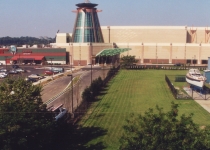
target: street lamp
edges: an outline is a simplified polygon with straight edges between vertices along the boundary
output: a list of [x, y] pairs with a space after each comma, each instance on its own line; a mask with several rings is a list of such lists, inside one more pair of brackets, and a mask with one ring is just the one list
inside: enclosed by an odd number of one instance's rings
[[92, 63], [88, 65], [91, 65], [91, 85], [92, 83]]
[[196, 60], [196, 55], [194, 55], [194, 68], [195, 66], [196, 61], [195, 58]]
[[[51, 61], [51, 71], [53, 71], [52, 68], [52, 60], [55, 58], [49, 58]], [[52, 75], [52, 79], [53, 77], [54, 72]]]
[[195, 57], [192, 57], [192, 65], [193, 63], [193, 58]]
[[73, 75], [72, 74], [68, 74], [67, 76], [71, 76], [71, 83], [72, 95], [71, 94], [72, 98], [71, 96], [72, 100], [72, 118], [74, 118], [73, 107]]
[[156, 56], [156, 64], [158, 64], [158, 56]]
[[91, 65], [91, 85], [92, 83], [92, 60], [93, 56], [91, 56], [91, 64], [88, 65]]
[[73, 64], [72, 59], [72, 55], [70, 55], [70, 60], [71, 72], [72, 74], [72, 62]]

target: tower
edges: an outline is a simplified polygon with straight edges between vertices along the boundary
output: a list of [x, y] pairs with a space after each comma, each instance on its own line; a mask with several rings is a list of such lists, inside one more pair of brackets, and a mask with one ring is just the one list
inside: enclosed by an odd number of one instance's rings
[[77, 8], [78, 7], [76, 11], [75, 11], [77, 14], [75, 23], [74, 27], [73, 36], [73, 42], [76, 43], [85, 43], [89, 42], [96, 43], [102, 43], [104, 42], [102, 34], [98, 17], [97, 12], [99, 12], [100, 11], [96, 9], [98, 8], [94, 8], [99, 4], [95, 4], [91, 3], [87, 0], [83, 3], [76, 4]]

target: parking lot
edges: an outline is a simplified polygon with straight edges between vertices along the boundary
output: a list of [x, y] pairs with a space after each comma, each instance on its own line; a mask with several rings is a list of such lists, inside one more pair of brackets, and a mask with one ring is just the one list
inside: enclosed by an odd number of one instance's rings
[[[44, 68], [49, 67], [51, 66], [44, 66], [28, 65], [18, 65], [18, 68], [23, 68], [21, 69], [25, 70], [25, 72], [21, 72], [16, 74], [17, 73], [11, 73], [7, 75], [12, 76], [22, 77], [25, 78], [32, 74], [38, 74], [42, 76], [43, 76], [45, 72], [47, 69]], [[8, 66], [3, 65], [5, 66], [0, 66], [0, 69], [6, 69], [8, 73], [12, 71], [10, 70], [15, 70], [12, 65], [6, 65]], [[69, 69], [69, 67], [67, 66], [58, 66], [66, 69]], [[0, 80], [0, 84], [4, 79], [6, 78], [1, 78]]]

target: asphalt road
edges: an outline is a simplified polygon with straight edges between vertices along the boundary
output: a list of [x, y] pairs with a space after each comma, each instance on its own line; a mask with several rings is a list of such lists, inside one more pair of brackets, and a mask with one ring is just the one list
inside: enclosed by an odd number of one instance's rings
[[[54, 97], [63, 91], [64, 91], [64, 90], [68, 85], [71, 81], [71, 77], [69, 76], [64, 76], [62, 77], [57, 79], [53, 81], [52, 81], [48, 84], [43, 87], [43, 90], [41, 94], [42, 94], [42, 99], [44, 103], [48, 101], [50, 99]], [[85, 72], [86, 71], [80, 71], [78, 72], [73, 74], [74, 77], [76, 77], [76, 76], [81, 74]]]
[[71, 78], [67, 76], [61, 78], [54, 80], [56, 81], [53, 81], [49, 84], [43, 87], [43, 90], [41, 94], [42, 94], [42, 99], [44, 103], [48, 100], [54, 96], [55, 96], [64, 90], [68, 84], [71, 80], [70, 80]]

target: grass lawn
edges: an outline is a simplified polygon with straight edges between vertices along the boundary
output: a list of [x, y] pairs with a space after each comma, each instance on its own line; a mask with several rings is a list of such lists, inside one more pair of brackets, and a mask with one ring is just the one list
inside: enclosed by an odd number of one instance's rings
[[193, 118], [196, 124], [203, 125], [210, 125], [210, 114], [205, 110], [198, 104], [192, 100], [175, 100], [170, 91], [164, 78], [164, 75], [185, 75], [187, 71], [185, 70], [151, 70], [123, 70], [119, 72], [117, 76], [112, 79], [107, 87], [104, 92], [104, 95], [100, 96], [100, 100], [93, 103], [87, 114], [82, 119], [78, 124], [83, 128], [88, 130], [84, 132], [88, 135], [87, 136], [84, 144], [91, 149], [93, 148], [98, 149], [112, 149], [114, 150], [119, 148], [119, 139], [123, 132], [122, 126], [124, 125], [126, 119], [131, 112], [136, 114], [143, 113], [150, 108], [155, 108], [156, 104], [164, 108], [164, 112], [170, 110], [171, 101], [175, 101], [175, 102], [180, 104], [179, 111], [180, 114], [186, 113], [184, 114], [194, 113]]

